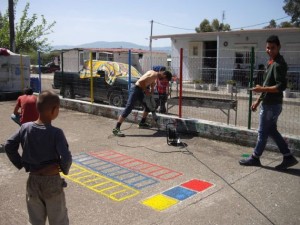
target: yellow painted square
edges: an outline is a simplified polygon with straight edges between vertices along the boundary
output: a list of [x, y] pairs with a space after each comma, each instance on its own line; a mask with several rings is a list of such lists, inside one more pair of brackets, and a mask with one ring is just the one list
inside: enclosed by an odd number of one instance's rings
[[175, 199], [169, 197], [161, 194], [160, 194], [153, 196], [143, 201], [142, 204], [143, 204], [152, 208], [156, 210], [161, 211], [166, 209], [178, 203], [179, 201]]

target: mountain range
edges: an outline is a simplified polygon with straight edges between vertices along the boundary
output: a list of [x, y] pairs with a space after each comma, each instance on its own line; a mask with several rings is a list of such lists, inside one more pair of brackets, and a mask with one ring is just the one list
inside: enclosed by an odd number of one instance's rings
[[[69, 49], [76, 48], [129, 48], [136, 49], [149, 50], [149, 46], [145, 46], [139, 45], [129, 42], [115, 42], [97, 41], [99, 42], [95, 42], [78, 45], [60, 45], [52, 46], [53, 50]], [[171, 53], [171, 47], [153, 47], [152, 50], [155, 51], [160, 51], [165, 52], [169, 54]]]

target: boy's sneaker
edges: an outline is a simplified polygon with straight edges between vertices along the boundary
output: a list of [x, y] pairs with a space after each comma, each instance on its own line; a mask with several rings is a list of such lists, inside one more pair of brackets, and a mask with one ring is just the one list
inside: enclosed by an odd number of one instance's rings
[[276, 170], [284, 170], [297, 164], [298, 162], [296, 158], [292, 155], [288, 156], [284, 156], [283, 159], [282, 163], [276, 166], [275, 167]]
[[151, 125], [145, 122], [143, 123], [140, 122], [138, 126], [140, 128], [151, 128]]
[[118, 128], [114, 128], [112, 132], [115, 136], [121, 137], [125, 137], [125, 134], [121, 132], [122, 131]]
[[259, 158], [253, 157], [251, 154], [251, 156], [245, 159], [240, 160], [239, 163], [240, 165], [245, 166], [261, 166], [261, 163]]

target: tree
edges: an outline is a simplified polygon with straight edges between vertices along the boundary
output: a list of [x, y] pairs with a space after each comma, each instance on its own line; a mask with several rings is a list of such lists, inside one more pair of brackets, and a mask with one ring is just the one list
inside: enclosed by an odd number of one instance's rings
[[[0, 47], [5, 47], [9, 49], [9, 36], [6, 34], [9, 34], [9, 25], [8, 21], [5, 20], [0, 11]], [[5, 45], [2, 43], [4, 40], [8, 42]], [[5, 39], [8, 38], [7, 40]]]
[[286, 21], [285, 21], [283, 22], [281, 22], [279, 26], [281, 28], [290, 28], [295, 26], [290, 22]]
[[[15, 27], [15, 45], [16, 53], [24, 52], [28, 53], [32, 51], [38, 51], [36, 50], [45, 51], [50, 51], [51, 49], [50, 45], [46, 36], [54, 31], [50, 30], [53, 28], [56, 22], [55, 21], [49, 24], [46, 20], [42, 14], [41, 16], [41, 20], [40, 24], [37, 24], [39, 18], [38, 18], [37, 14], [33, 14], [30, 18], [28, 15], [28, 11], [30, 6], [29, 2], [27, 2], [23, 11], [23, 13], [19, 21]], [[9, 21], [8, 10], [4, 15], [0, 15], [0, 46], [9, 49], [10, 45], [9, 28]], [[15, 0], [15, 8], [18, 1]], [[13, 11], [16, 12], [16, 10]]]
[[212, 32], [212, 27], [210, 25], [208, 20], [206, 19], [205, 19], [200, 23], [199, 27], [196, 27], [195, 29], [197, 33], [202, 32]]
[[298, 27], [300, 26], [300, 0], [284, 0], [285, 6], [284, 4], [283, 8], [286, 14], [289, 14], [287, 15], [291, 16], [291, 23], [294, 23], [295, 26]]
[[229, 24], [225, 24], [224, 26], [223, 24], [222, 30], [225, 31], [230, 31], [231, 29]]
[[3, 18], [1, 12], [0, 13], [0, 29], [2, 29], [3, 25]]
[[220, 24], [218, 19], [213, 19], [211, 23], [211, 26], [214, 31], [219, 31], [221, 27], [221, 24]]
[[218, 19], [213, 19], [211, 23], [206, 19], [205, 19], [200, 23], [199, 27], [196, 27], [195, 30], [197, 33], [204, 32], [208, 32], [225, 31], [230, 31], [230, 26], [231, 25], [227, 24], [220, 23]]
[[277, 27], [276, 21], [273, 19], [272, 19], [269, 24], [268, 26], [264, 27], [264, 29], [275, 28]]
[[[40, 54], [40, 61], [41, 65], [44, 65], [48, 63], [53, 61], [54, 58], [59, 56], [59, 53], [51, 52], [47, 53]], [[39, 63], [38, 54], [35, 52], [29, 52], [31, 53], [26, 54], [30, 56], [30, 61], [32, 65], [37, 65]]]

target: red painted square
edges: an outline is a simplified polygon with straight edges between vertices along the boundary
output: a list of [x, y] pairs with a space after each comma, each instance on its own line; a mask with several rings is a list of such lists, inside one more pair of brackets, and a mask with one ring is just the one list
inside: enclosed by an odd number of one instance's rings
[[182, 187], [185, 187], [192, 190], [197, 191], [199, 192], [204, 190], [212, 186], [214, 184], [212, 184], [208, 182], [195, 179], [194, 179], [192, 180], [191, 180], [185, 183], [181, 184]]

